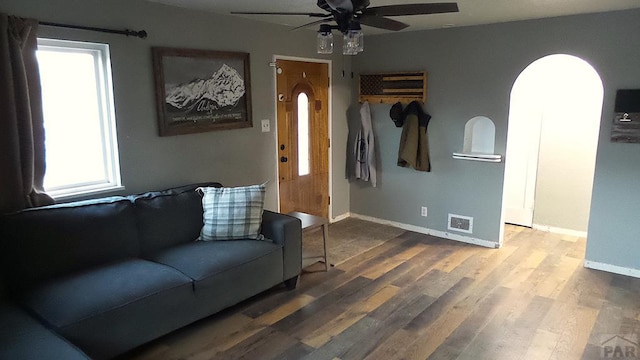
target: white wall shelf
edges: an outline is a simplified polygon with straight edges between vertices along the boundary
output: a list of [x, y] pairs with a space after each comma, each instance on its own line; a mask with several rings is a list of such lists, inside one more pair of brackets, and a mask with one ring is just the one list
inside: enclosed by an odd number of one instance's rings
[[455, 159], [486, 162], [491, 162], [498, 163], [502, 161], [502, 155], [494, 154], [470, 153], [461, 153], [453, 152], [453, 158]]

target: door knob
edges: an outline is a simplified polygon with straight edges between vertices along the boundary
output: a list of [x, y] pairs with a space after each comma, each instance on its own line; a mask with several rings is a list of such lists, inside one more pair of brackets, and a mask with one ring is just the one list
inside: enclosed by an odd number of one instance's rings
[[288, 161], [288, 158], [284, 156], [283, 155], [280, 159], [280, 161], [284, 163]]

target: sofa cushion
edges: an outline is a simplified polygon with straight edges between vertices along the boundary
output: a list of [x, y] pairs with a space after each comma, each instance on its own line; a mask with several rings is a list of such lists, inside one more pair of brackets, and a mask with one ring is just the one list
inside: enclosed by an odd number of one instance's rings
[[89, 267], [139, 255], [139, 245], [133, 205], [128, 199], [120, 197], [72, 203], [30, 209], [0, 218], [0, 232], [2, 243], [1, 253], [4, 274], [11, 274], [5, 277], [7, 284], [13, 292], [21, 292], [45, 281]]
[[203, 242], [196, 242], [167, 249], [152, 256], [150, 260], [170, 266], [182, 272], [194, 280], [194, 288], [198, 297], [207, 301], [199, 307], [203, 314], [214, 312], [236, 303], [282, 282], [283, 278], [283, 266], [282, 247], [269, 241], [251, 240], [238, 240]]
[[220, 183], [205, 183], [191, 185], [160, 191], [147, 193], [131, 197], [135, 205], [135, 212], [139, 230], [142, 255], [146, 255], [171, 246], [194, 241], [199, 237], [203, 224], [202, 196], [195, 190], [201, 186], [220, 187]]
[[182, 308], [188, 307], [193, 298], [192, 280], [180, 272], [164, 265], [140, 259], [130, 259], [64, 277], [48, 283], [26, 294], [25, 303], [32, 311], [92, 357], [97, 358], [107, 358], [169, 332], [195, 318]]
[[243, 239], [261, 239], [260, 228], [264, 206], [265, 190], [265, 184], [231, 188], [199, 188], [204, 194], [202, 201], [204, 212], [204, 223], [199, 239], [205, 241], [218, 240]]
[[3, 303], [0, 306], [0, 323], [3, 325], [0, 328], [0, 359], [14, 359], [29, 360], [52, 359], [85, 360], [90, 359], [84, 353], [61, 337], [41, 324], [24, 311], [13, 304]]

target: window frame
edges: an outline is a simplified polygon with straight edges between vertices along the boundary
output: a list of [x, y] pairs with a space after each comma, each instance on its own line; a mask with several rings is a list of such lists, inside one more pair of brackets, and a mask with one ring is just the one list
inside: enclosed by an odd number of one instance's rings
[[55, 199], [59, 200], [108, 192], [124, 189], [121, 178], [114, 101], [109, 45], [104, 43], [97, 43], [47, 38], [38, 38], [38, 50], [45, 50], [63, 52], [89, 54], [94, 57], [94, 67], [98, 99], [97, 99], [102, 151], [103, 155], [102, 159], [105, 172], [105, 178], [97, 181], [70, 184], [51, 188], [45, 188], [46, 192]]

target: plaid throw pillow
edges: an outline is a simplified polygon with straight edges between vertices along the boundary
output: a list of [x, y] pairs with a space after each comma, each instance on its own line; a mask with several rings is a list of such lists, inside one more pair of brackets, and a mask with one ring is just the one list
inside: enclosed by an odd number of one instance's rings
[[264, 239], [259, 233], [262, 220], [265, 192], [265, 184], [244, 187], [226, 188], [222, 187], [218, 188], [212, 187], [198, 188], [204, 195], [202, 200], [204, 213], [203, 218], [204, 223], [199, 240], [207, 241], [216, 240], [249, 239]]

